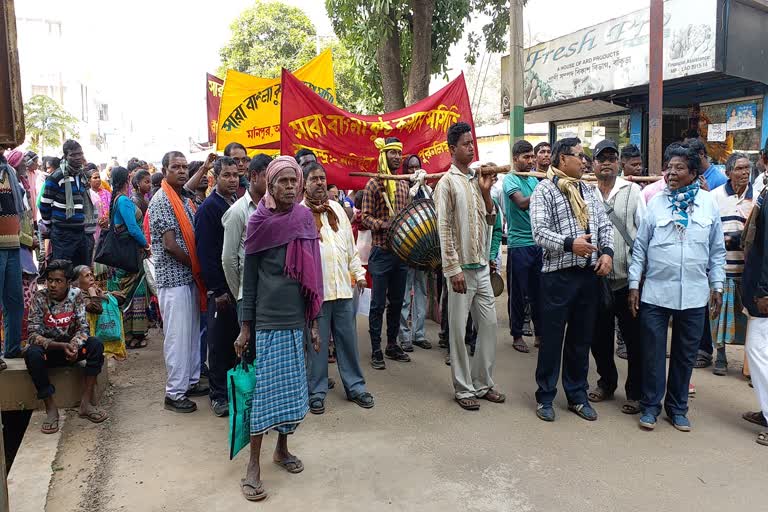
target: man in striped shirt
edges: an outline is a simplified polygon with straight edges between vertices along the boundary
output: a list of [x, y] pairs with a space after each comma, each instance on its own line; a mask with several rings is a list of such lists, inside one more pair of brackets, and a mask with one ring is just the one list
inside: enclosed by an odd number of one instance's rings
[[44, 191], [40, 203], [40, 212], [43, 224], [48, 230], [52, 246], [52, 259], [56, 260], [60, 259], [70, 261], [73, 266], [84, 265], [90, 266], [92, 247], [85, 232], [85, 221], [86, 213], [93, 213], [88, 192], [89, 184], [83, 170], [85, 162], [83, 150], [78, 141], [68, 140], [63, 145], [64, 157], [59, 168], [46, 179]]

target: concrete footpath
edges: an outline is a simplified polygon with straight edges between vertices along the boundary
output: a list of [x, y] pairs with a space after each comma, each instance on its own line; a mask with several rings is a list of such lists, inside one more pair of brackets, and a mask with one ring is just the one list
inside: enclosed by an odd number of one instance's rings
[[[557, 422], [548, 424], [535, 418], [535, 350], [525, 355], [512, 350], [503, 303], [500, 299], [496, 382], [509, 398], [503, 406], [484, 402], [479, 412], [464, 412], [453, 402], [450, 370], [444, 363], [444, 351], [437, 348], [437, 325], [428, 321], [428, 337], [436, 346], [428, 352], [416, 347], [410, 365], [388, 361], [385, 372], [370, 369], [366, 318], [358, 324], [359, 345], [369, 389], [375, 395], [376, 407], [366, 411], [345, 400], [339, 387], [330, 392], [324, 416], [309, 415], [290, 442], [292, 451], [302, 459], [307, 469], [293, 476], [269, 462], [277, 436], [271, 433], [264, 441], [262, 477], [270, 496], [266, 502], [252, 505], [243, 499], [238, 488], [247, 463], [247, 449], [229, 462], [227, 447], [227, 419], [213, 417], [206, 399], [196, 399], [200, 410], [187, 416], [163, 410], [164, 372], [161, 335], [153, 331], [149, 348], [132, 352], [128, 362], [117, 364], [111, 376], [113, 387], [106, 400], [111, 419], [97, 426], [71, 415], [65, 424], [46, 511], [228, 511], [232, 510], [403, 511], [625, 511], [673, 510], [683, 512], [762, 510], [765, 494], [768, 449], [754, 443], [758, 428], [740, 419], [741, 412], [757, 407], [753, 392], [741, 376], [742, 348], [730, 349], [731, 365], [728, 377], [713, 377], [710, 369], [694, 371], [698, 392], [691, 409], [692, 433], [679, 433], [663, 420], [652, 433], [639, 431], [637, 419], [620, 413], [623, 391], [612, 401], [596, 405], [601, 418], [592, 424], [568, 412], [561, 392], [556, 401]], [[334, 364], [330, 374], [339, 379]]]

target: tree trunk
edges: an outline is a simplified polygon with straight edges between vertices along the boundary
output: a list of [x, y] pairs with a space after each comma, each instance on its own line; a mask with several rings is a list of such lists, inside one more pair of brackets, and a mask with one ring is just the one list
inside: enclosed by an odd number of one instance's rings
[[411, 66], [408, 83], [408, 92], [407, 96], [409, 105], [427, 97], [429, 93], [429, 87], [431, 75], [432, 47], [431, 41], [432, 37], [432, 26], [435, 7], [435, 0], [410, 0], [411, 9], [413, 13], [413, 25]]
[[389, 12], [394, 26], [389, 36], [381, 41], [376, 53], [376, 58], [382, 80], [382, 85], [383, 99], [385, 112], [389, 112], [401, 109], [405, 107], [403, 74], [401, 67], [400, 37], [393, 19], [395, 13]]

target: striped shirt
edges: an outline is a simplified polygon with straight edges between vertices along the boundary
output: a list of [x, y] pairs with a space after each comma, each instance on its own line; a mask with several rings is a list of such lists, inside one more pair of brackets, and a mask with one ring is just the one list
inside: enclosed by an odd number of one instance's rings
[[371, 178], [364, 189], [361, 212], [362, 226], [372, 232], [372, 245], [383, 248], [388, 249], [387, 244], [388, 224], [393, 216], [397, 214], [409, 204], [409, 181], [397, 180], [397, 184], [394, 204], [392, 205], [394, 213], [390, 213], [384, 198], [386, 191], [382, 180]]
[[543, 249], [543, 261], [542, 272], [550, 272], [575, 267], [583, 268], [595, 265], [599, 256], [595, 252], [588, 258], [577, 257], [572, 251], [574, 240], [580, 236], [588, 233], [592, 233], [591, 244], [597, 246], [601, 253], [613, 256], [613, 228], [606, 214], [602, 201], [594, 187], [580, 182], [579, 185], [581, 194], [588, 206], [589, 214], [588, 230], [584, 230], [578, 223], [569, 201], [552, 180], [546, 179], [541, 181], [532, 194], [530, 202], [530, 210], [532, 230], [535, 243]]
[[[71, 229], [83, 228], [85, 223], [83, 195], [88, 193], [88, 181], [81, 175], [64, 178], [62, 169], [58, 169], [46, 179], [45, 185], [39, 208], [43, 223], [50, 226], [52, 224], [56, 226]], [[65, 183], [67, 179], [71, 182], [72, 196], [74, 207], [74, 214], [67, 220], [66, 215], [66, 206]]]
[[737, 195], [732, 187], [730, 180], [725, 185], [714, 190], [711, 194], [717, 204], [723, 228], [723, 232], [726, 238], [726, 262], [725, 267], [726, 277], [741, 277], [744, 267], [744, 253], [741, 247], [741, 235], [753, 206], [753, 189], [750, 183], [741, 195]]

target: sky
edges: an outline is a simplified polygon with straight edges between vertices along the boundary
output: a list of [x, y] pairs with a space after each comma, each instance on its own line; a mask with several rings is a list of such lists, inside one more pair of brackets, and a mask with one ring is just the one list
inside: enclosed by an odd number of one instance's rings
[[[93, 0], [16, 0], [16, 17], [61, 19], [68, 47], [61, 49], [65, 65], [83, 74], [84, 80], [100, 91], [113, 108], [125, 112], [142, 136], [164, 136], [205, 138], [205, 73], [215, 71], [219, 64], [219, 51], [229, 40], [229, 26], [241, 11], [253, 4], [251, 0]], [[569, 0], [529, 0], [523, 15], [527, 41], [542, 42], [648, 6], [648, 0], [585, 0], [577, 4]], [[301, 8], [315, 24], [318, 35], [331, 35], [332, 29], [322, 0], [282, 0], [287, 4]], [[465, 40], [451, 50], [451, 79], [464, 69]], [[478, 25], [483, 20], [473, 20], [472, 25]], [[19, 58], [25, 58], [22, 47]], [[563, 13], [555, 18], [551, 13]]]

